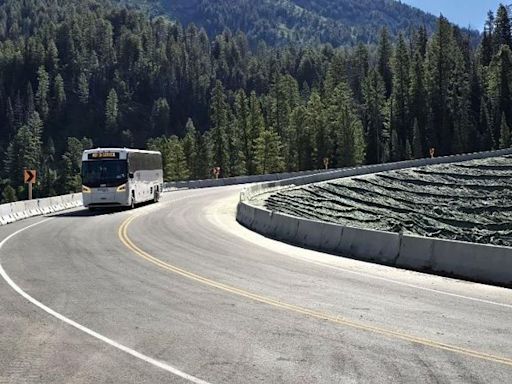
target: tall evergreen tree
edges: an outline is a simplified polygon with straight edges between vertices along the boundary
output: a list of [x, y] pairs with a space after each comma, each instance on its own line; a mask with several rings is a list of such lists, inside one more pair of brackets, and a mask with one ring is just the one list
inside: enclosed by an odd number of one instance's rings
[[38, 84], [36, 96], [35, 101], [36, 99], [37, 109], [42, 119], [44, 120], [48, 117], [49, 111], [49, 89], [50, 85], [49, 76], [44, 67], [39, 67], [37, 76]]
[[[250, 130], [250, 144], [253, 149], [256, 142], [265, 128], [264, 119], [260, 103], [255, 92], [252, 92], [249, 99], [249, 108]], [[251, 150], [251, 155], [248, 159], [247, 165], [249, 174], [256, 174], [255, 156], [252, 148]]]
[[170, 107], [166, 98], [158, 98], [154, 103], [152, 108], [150, 120], [151, 130], [152, 135], [158, 135], [162, 133], [167, 134], [169, 133], [170, 123]]
[[502, 45], [507, 45], [509, 49], [512, 49], [511, 21], [508, 12], [507, 7], [502, 4], [500, 4], [497, 11], [495, 21], [495, 27], [493, 32], [493, 38], [495, 49], [494, 51], [496, 52], [500, 49]]
[[502, 114], [504, 113], [507, 121], [512, 120], [512, 51], [504, 44], [493, 58], [488, 70], [487, 87], [487, 91], [490, 103], [491, 115], [491, 123], [493, 127], [493, 135], [499, 142], [500, 132], [500, 127]]
[[511, 138], [510, 129], [507, 123], [507, 121], [505, 115], [506, 114], [502, 114], [501, 124], [500, 131], [501, 132], [500, 137], [500, 149], [509, 148], [511, 145]]
[[256, 172], [259, 174], [278, 173], [283, 171], [285, 166], [282, 154], [282, 144], [279, 135], [272, 129], [268, 129], [263, 131], [262, 131], [259, 137], [256, 141], [254, 150], [255, 156]]
[[112, 134], [116, 132], [118, 128], [119, 116], [119, 109], [117, 92], [113, 89], [111, 89], [108, 95], [105, 106], [105, 124], [107, 131]]
[[427, 128], [428, 103], [427, 92], [425, 86], [425, 78], [424, 63], [420, 51], [415, 51], [411, 65], [409, 97], [410, 97], [410, 109], [409, 107], [410, 115], [417, 124], [419, 136], [417, 136], [417, 140], [421, 140], [422, 146], [422, 155], [425, 149], [425, 145], [429, 145], [433, 138], [427, 136], [426, 128]]
[[212, 92], [211, 107], [211, 113], [212, 131], [211, 138], [213, 149], [213, 161], [215, 167], [221, 167], [221, 175], [227, 175], [229, 171], [228, 137], [226, 132], [228, 128], [228, 123], [229, 107], [226, 101], [226, 97], [224, 91], [221, 81], [217, 81], [215, 87]]
[[[385, 94], [386, 98], [390, 97], [392, 90], [392, 86], [393, 76], [391, 66], [391, 60], [393, 52], [387, 28], [385, 26], [381, 31], [378, 49], [378, 71], [384, 82], [385, 88]], [[403, 38], [400, 34], [400, 38], [403, 39]]]
[[392, 60], [393, 76], [393, 118], [391, 123], [397, 132], [400, 146], [405, 150], [405, 143], [412, 138], [410, 115], [409, 109], [410, 103], [410, 96], [409, 94], [410, 80], [409, 54], [402, 34], [399, 34], [399, 38], [396, 50]]
[[385, 159], [385, 153], [383, 148], [386, 144], [385, 135], [385, 116], [386, 110], [385, 87], [384, 83], [379, 73], [375, 70], [371, 70], [364, 82], [363, 92], [364, 94], [364, 123], [367, 143], [366, 158], [367, 163], [371, 164], [382, 163]]
[[57, 74], [54, 79], [53, 92], [54, 107], [57, 112], [61, 112], [63, 109], [67, 100], [67, 98], [64, 85], [64, 81], [61, 75]]
[[200, 172], [198, 169], [198, 157], [203, 154], [198, 153], [197, 143], [198, 139], [197, 137], [198, 135], [197, 131], [191, 118], [189, 118], [186, 125], [185, 131], [185, 135], [183, 139], [183, 150], [189, 172], [189, 176], [193, 179], [198, 179]]
[[433, 36], [427, 50], [426, 68], [427, 88], [429, 96], [430, 113], [429, 120], [434, 129], [431, 145], [437, 148], [437, 153], [442, 155], [450, 153], [451, 147], [451, 139], [453, 131], [448, 105], [449, 89], [452, 72], [455, 64], [454, 63], [453, 55], [455, 47], [455, 43], [453, 35], [453, 28], [446, 18], [441, 16], [438, 23], [438, 30]]
[[314, 89], [307, 106], [305, 120], [306, 129], [312, 132], [315, 138], [314, 153], [313, 158], [317, 169], [320, 169], [324, 167], [323, 163], [323, 159], [328, 158], [332, 160], [333, 150], [333, 138], [328, 129], [325, 116], [323, 103], [319, 93]]

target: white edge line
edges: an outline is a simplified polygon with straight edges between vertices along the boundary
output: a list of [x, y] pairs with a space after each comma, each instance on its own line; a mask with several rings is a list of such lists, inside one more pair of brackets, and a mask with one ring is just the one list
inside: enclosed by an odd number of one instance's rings
[[[19, 287], [8, 275], [0, 262], [0, 274], [12, 289], [31, 303], [59, 320], [97, 339], [109, 345], [134, 357], [152, 365], [182, 378], [196, 384], [210, 384], [210, 383], [183, 372], [165, 363], [145, 355], [121, 344], [98, 333], [62, 315], [33, 298]], [[23, 228], [13, 233], [0, 242], [0, 249], [12, 238], [24, 231], [44, 223], [52, 219], [46, 219]]]

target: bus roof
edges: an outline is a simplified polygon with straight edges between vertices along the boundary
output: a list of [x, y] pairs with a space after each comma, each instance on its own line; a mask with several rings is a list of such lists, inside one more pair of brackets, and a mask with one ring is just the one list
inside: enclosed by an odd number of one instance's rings
[[125, 156], [120, 156], [126, 158], [126, 154], [133, 153], [139, 153], [146, 154], [161, 155], [161, 153], [157, 151], [153, 151], [143, 150], [128, 148], [114, 148], [111, 147], [107, 148], [98, 148], [85, 150], [83, 153], [83, 158], [84, 160], [88, 159], [88, 155], [94, 153], [113, 152], [117, 152]]

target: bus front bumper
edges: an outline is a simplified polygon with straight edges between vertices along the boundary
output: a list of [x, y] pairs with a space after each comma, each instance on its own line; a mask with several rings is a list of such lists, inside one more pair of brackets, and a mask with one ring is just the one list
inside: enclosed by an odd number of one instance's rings
[[83, 205], [88, 208], [105, 207], [116, 207], [129, 206], [130, 204], [128, 191], [117, 191], [117, 188], [90, 188], [90, 192], [82, 192], [83, 200]]

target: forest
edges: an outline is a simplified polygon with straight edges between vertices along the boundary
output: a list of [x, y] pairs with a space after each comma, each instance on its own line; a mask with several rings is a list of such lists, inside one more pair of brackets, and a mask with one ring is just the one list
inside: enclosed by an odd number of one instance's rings
[[193, 24], [183, 26], [165, 17], [154, 17], [146, 11], [120, 5], [118, 1], [80, 0], [0, 0], [0, 163], [0, 201], [8, 202], [26, 198], [22, 172], [24, 168], [36, 169], [39, 174], [34, 196], [48, 196], [81, 190], [80, 161], [83, 149], [100, 146], [120, 146], [157, 149], [164, 154], [165, 180], [210, 178], [212, 167], [221, 167], [221, 177], [336, 167], [427, 157], [432, 147], [437, 155], [511, 147], [510, 126], [512, 122], [512, 35], [508, 9], [504, 6], [488, 14], [485, 30], [477, 47], [471, 42], [474, 37], [440, 17], [432, 34], [424, 25], [395, 37], [385, 27], [380, 30], [377, 42], [335, 47], [330, 44], [286, 44], [274, 46], [263, 41], [254, 46], [243, 32], [232, 32], [227, 29], [214, 36]]
[[242, 31], [247, 37], [252, 46], [256, 46], [261, 41], [273, 46], [291, 43], [317, 45], [323, 43], [329, 43], [336, 47], [343, 45], [351, 46], [359, 42], [376, 43], [381, 29], [386, 26], [393, 41], [398, 37], [399, 32], [407, 33], [419, 25], [424, 25], [429, 33], [434, 31], [436, 24], [436, 17], [395, 0], [264, 0], [258, 1], [244, 0], [125, 0], [131, 4], [140, 4], [155, 14], [165, 13], [185, 25], [192, 23], [204, 28], [210, 36], [221, 34], [226, 28], [235, 31]]

